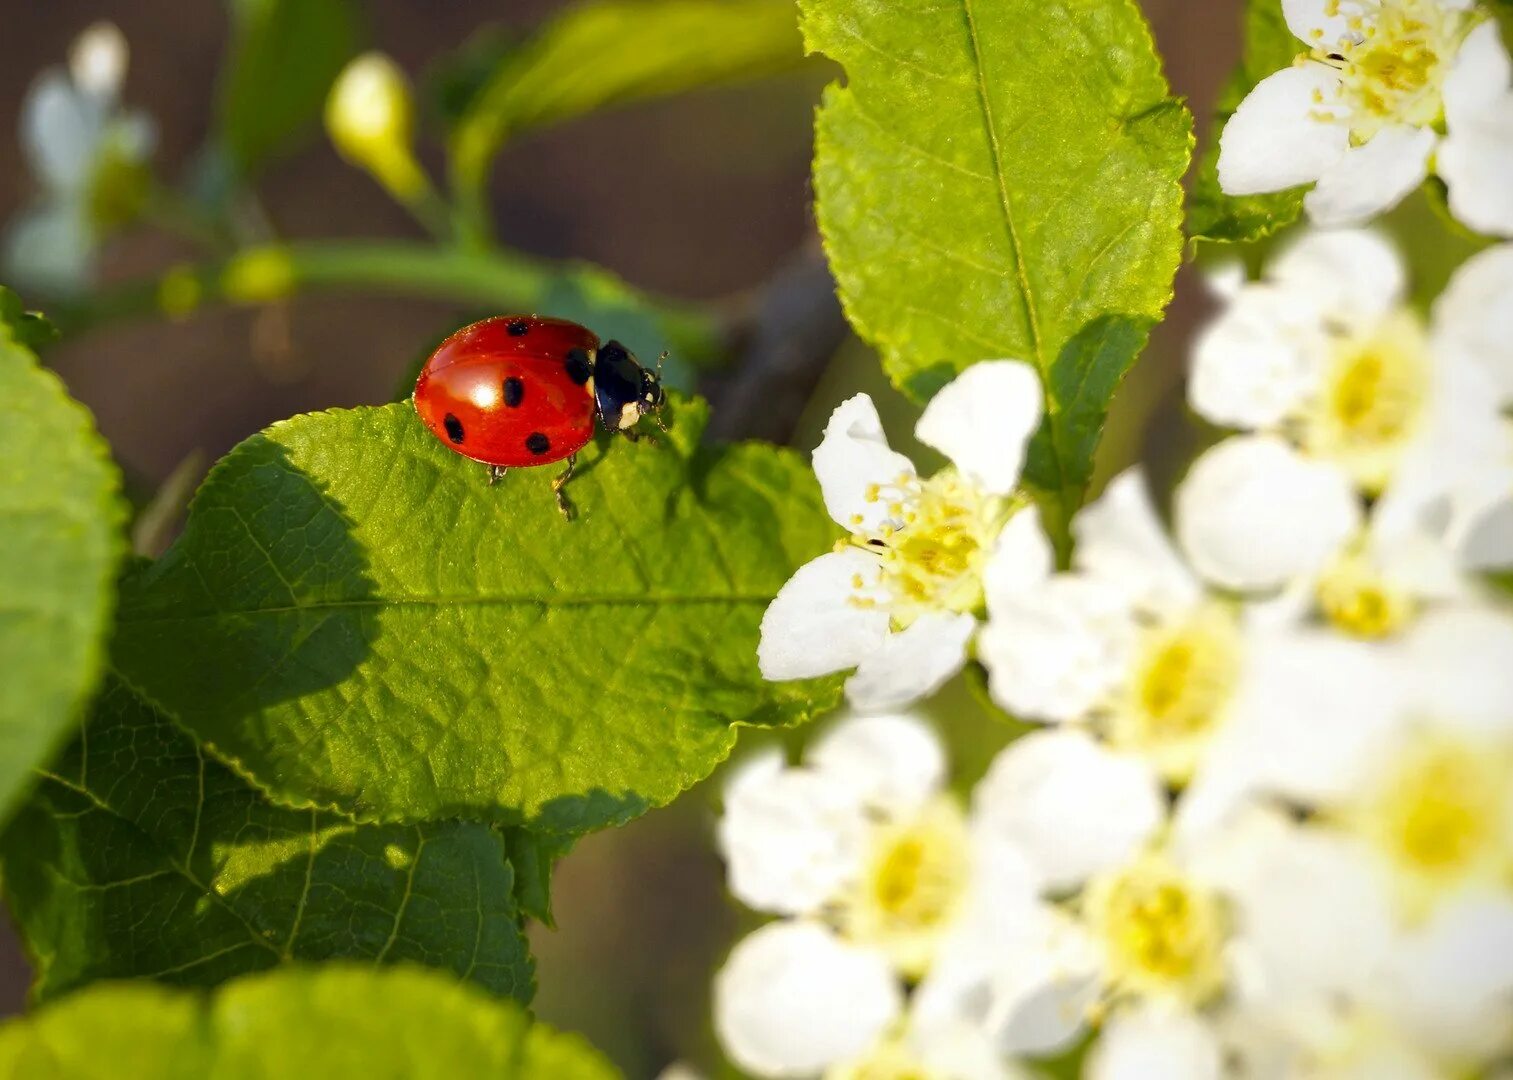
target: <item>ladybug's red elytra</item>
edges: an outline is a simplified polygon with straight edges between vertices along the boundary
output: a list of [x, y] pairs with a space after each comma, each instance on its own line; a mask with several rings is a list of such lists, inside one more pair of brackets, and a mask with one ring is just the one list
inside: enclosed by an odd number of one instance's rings
[[568, 468], [554, 480], [553, 489], [564, 517], [572, 514], [562, 488], [572, 476], [577, 452], [593, 438], [595, 418], [610, 432], [618, 432], [635, 442], [637, 421], [647, 413], [659, 417], [665, 399], [658, 374], [643, 368], [632, 353], [617, 341], [602, 342], [589, 329], [567, 320], [529, 315], [491, 317], [458, 330], [439, 345], [422, 369], [414, 393], [415, 408], [431, 432], [454, 452], [489, 465], [491, 485], [510, 468], [543, 465], [566, 459]]

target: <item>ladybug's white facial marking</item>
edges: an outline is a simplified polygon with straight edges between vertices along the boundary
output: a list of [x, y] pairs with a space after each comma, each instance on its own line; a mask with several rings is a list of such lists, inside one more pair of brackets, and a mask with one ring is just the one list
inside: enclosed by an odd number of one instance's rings
[[628, 402], [621, 406], [617, 424], [618, 430], [626, 430], [634, 426], [638, 421], [643, 412], [637, 402]]

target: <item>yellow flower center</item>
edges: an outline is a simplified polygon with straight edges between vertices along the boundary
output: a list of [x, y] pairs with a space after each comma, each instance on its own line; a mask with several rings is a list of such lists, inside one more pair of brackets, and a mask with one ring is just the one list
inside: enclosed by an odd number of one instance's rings
[[1104, 945], [1113, 990], [1175, 996], [1196, 1006], [1213, 997], [1224, 983], [1223, 948], [1227, 931], [1222, 903], [1215, 894], [1184, 877], [1163, 857], [1151, 855], [1116, 873], [1092, 880], [1083, 896], [1084, 916]]
[[907, 975], [918, 976], [926, 971], [942, 932], [948, 928], [966, 896], [971, 871], [966, 822], [961, 810], [949, 797], [932, 801], [919, 815], [910, 821], [882, 824], [875, 829], [861, 882], [841, 904], [838, 920], [842, 932], [851, 939], [882, 948]]
[[1417, 433], [1426, 411], [1430, 388], [1430, 363], [1426, 337], [1420, 321], [1405, 309], [1382, 320], [1367, 333], [1343, 336], [1336, 344], [1326, 375], [1323, 390], [1303, 420], [1302, 443], [1311, 454], [1338, 462], [1368, 491], [1379, 491], [1387, 482], [1404, 445]]
[[881, 1042], [860, 1059], [833, 1066], [824, 1073], [824, 1080], [946, 1080], [939, 1074], [931, 1070], [896, 1036]]
[[1316, 584], [1316, 597], [1320, 610], [1329, 622], [1344, 633], [1361, 639], [1381, 639], [1397, 633], [1412, 620], [1416, 606], [1413, 596], [1388, 578], [1360, 551], [1350, 551], [1337, 556], [1325, 569]]
[[1438, 122], [1442, 113], [1442, 87], [1451, 62], [1471, 23], [1467, 13], [1450, 10], [1438, 0], [1336, 0], [1325, 8], [1330, 16], [1346, 15], [1348, 32], [1334, 43], [1319, 39], [1308, 56], [1338, 69], [1342, 80], [1341, 101], [1348, 109], [1353, 143], [1363, 145], [1384, 128], [1395, 125], [1430, 126]]
[[1144, 754], [1169, 779], [1180, 782], [1189, 778], [1204, 743], [1219, 723], [1240, 675], [1240, 640], [1233, 613], [1219, 604], [1206, 604], [1180, 619], [1159, 624], [1147, 631], [1139, 646], [1123, 703], [1114, 709], [1108, 734], [1113, 744]]
[[1484, 746], [1449, 738], [1425, 736], [1412, 744], [1382, 776], [1375, 798], [1362, 808], [1361, 824], [1403, 876], [1412, 906], [1426, 906], [1437, 893], [1478, 877], [1501, 881], [1513, 866], [1513, 843], [1508, 816], [1513, 800], [1513, 757], [1505, 747]]
[[[890, 485], [873, 485], [866, 494], [867, 502], [886, 504], [888, 519], [874, 531], [858, 531], [840, 546], [854, 545], [877, 555], [883, 564], [879, 587], [896, 629], [903, 629], [928, 611], [972, 612], [982, 603], [982, 570], [1011, 507], [1009, 500], [985, 494], [949, 467], [925, 481], [903, 474]], [[856, 603], [869, 605], [880, 601], [858, 596]]]

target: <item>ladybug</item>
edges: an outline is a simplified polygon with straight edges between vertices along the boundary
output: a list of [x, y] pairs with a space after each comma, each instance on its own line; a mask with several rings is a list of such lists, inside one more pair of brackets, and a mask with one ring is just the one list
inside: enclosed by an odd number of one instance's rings
[[566, 459], [568, 468], [552, 482], [560, 511], [571, 518], [571, 508], [562, 489], [573, 474], [577, 453], [593, 438], [596, 418], [607, 430], [637, 441], [636, 423], [650, 413], [665, 430], [659, 415], [665, 400], [659, 374], [643, 368], [632, 353], [617, 341], [602, 342], [588, 328], [566, 320], [530, 315], [492, 316], [449, 335], [428, 359], [419, 376], [413, 397], [418, 414], [433, 434], [453, 451], [490, 466], [491, 486], [510, 468], [543, 465]]

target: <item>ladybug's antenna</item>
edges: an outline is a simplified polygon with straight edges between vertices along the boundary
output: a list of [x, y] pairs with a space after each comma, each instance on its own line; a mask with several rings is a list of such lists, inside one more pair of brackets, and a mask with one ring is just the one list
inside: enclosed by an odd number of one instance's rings
[[662, 351], [657, 360], [657, 373], [659, 380], [662, 376], [663, 363], [667, 358], [669, 354], [667, 350]]

